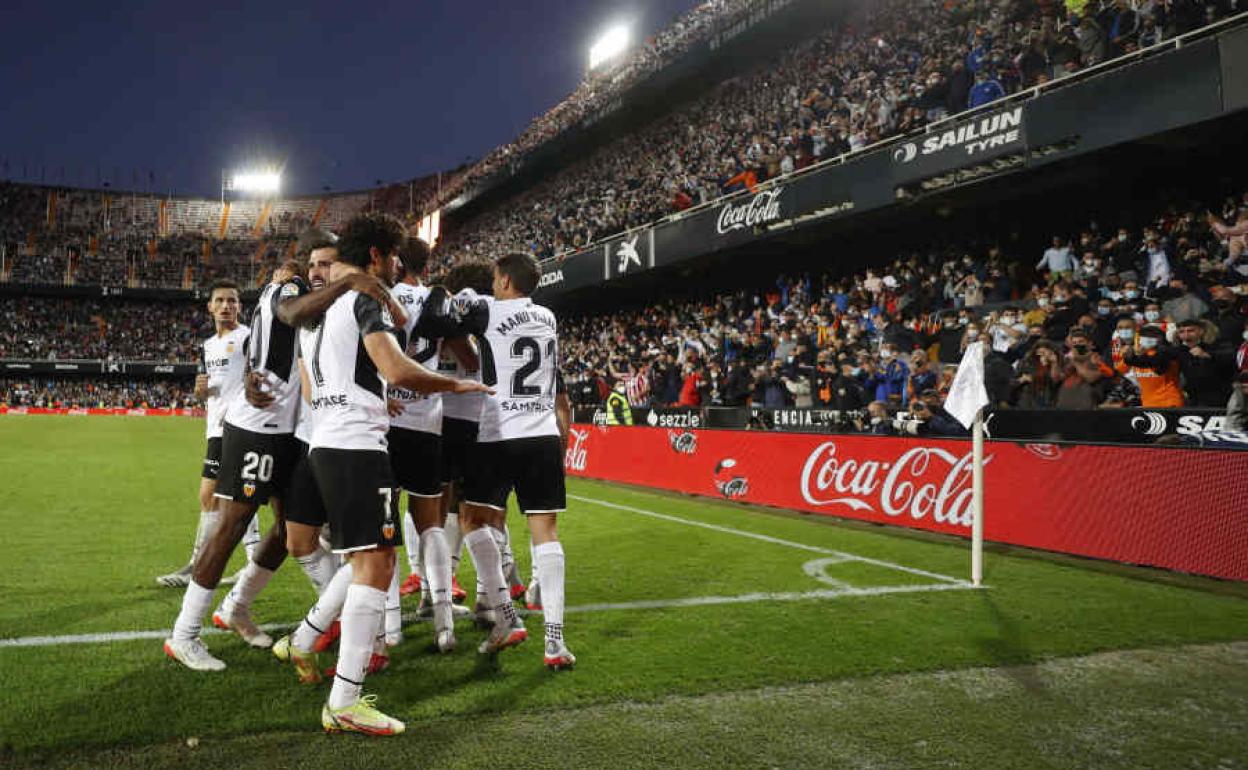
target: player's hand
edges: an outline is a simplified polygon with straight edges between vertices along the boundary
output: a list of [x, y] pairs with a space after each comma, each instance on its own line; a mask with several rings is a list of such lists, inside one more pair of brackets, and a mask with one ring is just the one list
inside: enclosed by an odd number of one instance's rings
[[451, 393], [474, 393], [479, 392], [494, 396], [495, 390], [477, 381], [464, 379], [456, 381]]
[[350, 290], [354, 290], [373, 298], [387, 308], [397, 327], [405, 326], [408, 319], [405, 311], [395, 300], [388, 287], [379, 279], [366, 273], [355, 272], [348, 275], [345, 279]]
[[404, 410], [404, 406], [402, 402], [396, 399], [391, 398], [387, 398], [387, 411], [390, 417], [398, 417]]
[[266, 388], [268, 381], [266, 374], [258, 371], [250, 371], [244, 377], [244, 389], [246, 400], [253, 406], [260, 409], [265, 409], [273, 403], [275, 398]]

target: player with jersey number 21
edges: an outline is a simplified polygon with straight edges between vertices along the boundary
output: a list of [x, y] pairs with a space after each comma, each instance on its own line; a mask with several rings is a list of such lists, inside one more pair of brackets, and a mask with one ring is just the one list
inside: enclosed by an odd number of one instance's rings
[[496, 389], [483, 401], [478, 437], [468, 469], [461, 526], [487, 599], [492, 601], [496, 616], [494, 628], [479, 649], [485, 655], [525, 641], [528, 633], [516, 616], [502, 571], [500, 549], [489, 531], [489, 523], [506, 510], [508, 497], [514, 489], [519, 508], [527, 518], [533, 545], [533, 580], [540, 585], [545, 630], [544, 663], [554, 669], [571, 668], [577, 661], [564, 642], [565, 557], [556, 529], [557, 514], [566, 511], [566, 492], [563, 460], [569, 409], [559, 365], [556, 321], [553, 313], [529, 298], [539, 285], [542, 269], [532, 254], [508, 253], [495, 260], [492, 297], [480, 296], [468, 288], [456, 295], [454, 302], [462, 332], [473, 335], [478, 342], [482, 383]]
[[[446, 377], [417, 363], [403, 352], [391, 313], [372, 296], [349, 290], [327, 309], [311, 348], [301, 360], [312, 388], [310, 403], [314, 413], [309, 459], [327, 516], [335, 553], [349, 555], [353, 575], [341, 613], [339, 653], [331, 691], [322, 711], [322, 725], [328, 732], [348, 731], [391, 736], [404, 731], [404, 723], [375, 709], [373, 697], [360, 693], [377, 632], [382, 626], [387, 594], [395, 568], [395, 547], [401, 540], [392, 469], [387, 449], [390, 424], [386, 395], [388, 385], [423, 393], [493, 392], [488, 386], [469, 380]], [[385, 214], [367, 214], [354, 217], [343, 229], [338, 243], [339, 257], [330, 270], [334, 281], [364, 272], [393, 284], [398, 254], [407, 238], [399, 221]]]

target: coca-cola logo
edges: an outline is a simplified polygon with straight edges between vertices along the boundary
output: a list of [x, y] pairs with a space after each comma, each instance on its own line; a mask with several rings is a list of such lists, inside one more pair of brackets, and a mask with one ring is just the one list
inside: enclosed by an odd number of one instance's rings
[[692, 455], [696, 453], [697, 449], [697, 437], [694, 433], [686, 431], [668, 431], [668, 437], [670, 445], [674, 452], [681, 454]]
[[780, 196], [784, 188], [777, 187], [757, 194], [749, 202], [738, 205], [728, 202], [721, 208], [717, 221], [717, 233], [722, 236], [732, 231], [748, 227], [755, 227], [780, 220], [782, 214]]
[[[939, 523], [970, 527], [972, 514], [971, 505], [972, 455], [968, 453], [960, 457], [941, 448], [917, 446], [906, 451], [893, 462], [838, 458], [836, 442], [830, 441], [822, 444], [809, 455], [803, 467], [801, 478], [801, 491], [804, 501], [815, 506], [843, 505], [852, 510], [879, 512], [891, 517], [906, 515], [915, 521], [930, 517]], [[990, 455], [984, 459], [985, 466], [991, 461]]]
[[725, 458], [716, 465], [713, 482], [716, 489], [726, 498], [731, 499], [743, 497], [748, 493], [748, 478], [736, 475], [733, 471], [737, 465], [737, 461], [732, 458]]
[[565, 469], [583, 472], [586, 468], [587, 456], [586, 442], [590, 431], [571, 428], [569, 444], [565, 453]]

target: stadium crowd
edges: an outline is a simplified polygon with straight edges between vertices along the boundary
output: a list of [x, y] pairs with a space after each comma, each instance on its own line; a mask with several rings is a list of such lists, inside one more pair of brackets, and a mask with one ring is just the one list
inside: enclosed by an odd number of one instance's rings
[[153, 302], [132, 300], [67, 298], [1, 297], [0, 302], [0, 359], [61, 360], [117, 360], [171, 362], [194, 362], [200, 358], [200, 343], [213, 332], [211, 321], [202, 305], [183, 302]]
[[443, 259], [523, 247], [544, 259], [574, 251], [605, 237], [819, 162], [920, 128], [932, 122], [1183, 33], [1236, 11], [1226, 0], [1178, 0], [1163, 3], [1104, 0], [1063, 4], [1044, 0], [990, 0], [976, 3], [945, 0], [881, 0], [860, 5], [851, 20], [749, 75], [726, 81], [699, 99], [633, 133], [622, 136], [508, 201], [458, 225], [442, 247]]
[[192, 383], [170, 380], [152, 380], [138, 381], [60, 378], [16, 379], [0, 378], [0, 405], [12, 407], [61, 408], [191, 408], [198, 405], [193, 396]]
[[765, 289], [708, 295], [701, 300], [659, 303], [635, 310], [563, 320], [561, 327], [570, 394], [580, 404], [598, 404], [616, 388], [634, 405], [808, 407], [867, 412], [861, 428], [883, 433], [895, 430], [893, 413], [919, 411], [939, 432], [962, 433], [940, 408], [963, 351], [975, 339], [986, 342], [986, 388], [997, 408], [1068, 409], [1133, 406], [1226, 408], [1237, 378], [1248, 377], [1248, 272], [1244, 239], [1248, 229], [1248, 197], [1226, 200], [1218, 216], [1193, 207], [1170, 207], [1138, 230], [1086, 228], [1056, 235], [1043, 254], [1010, 254], [994, 243], [953, 246], [900, 256], [887, 266], [850, 276], [783, 276]]

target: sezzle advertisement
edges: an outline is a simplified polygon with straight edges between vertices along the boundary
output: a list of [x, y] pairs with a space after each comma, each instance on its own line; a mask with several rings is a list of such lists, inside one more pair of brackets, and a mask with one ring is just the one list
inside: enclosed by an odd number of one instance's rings
[[[1229, 482], [1242, 477], [1243, 455], [1232, 452], [1168, 448], [1035, 444], [989, 442], [985, 449], [985, 536], [987, 540], [1077, 555], [1248, 581], [1248, 500]], [[568, 474], [969, 537], [971, 528], [971, 442], [715, 430], [577, 425], [570, 438], [566, 464]]]

